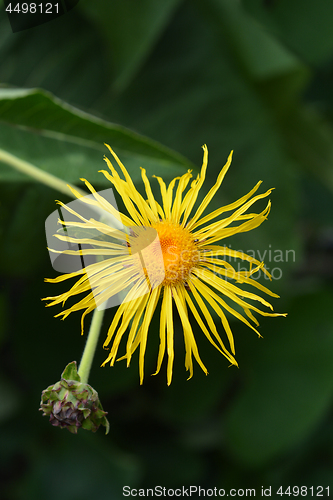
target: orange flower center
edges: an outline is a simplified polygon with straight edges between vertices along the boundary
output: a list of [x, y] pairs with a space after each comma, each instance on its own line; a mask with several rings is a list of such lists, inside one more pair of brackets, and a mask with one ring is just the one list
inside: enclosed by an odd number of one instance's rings
[[192, 234], [186, 229], [177, 224], [171, 222], [163, 221], [152, 226], [158, 233], [160, 247], [162, 252], [165, 276], [162, 285], [172, 285], [186, 282], [190, 274], [192, 268], [196, 266], [199, 259], [199, 252]]

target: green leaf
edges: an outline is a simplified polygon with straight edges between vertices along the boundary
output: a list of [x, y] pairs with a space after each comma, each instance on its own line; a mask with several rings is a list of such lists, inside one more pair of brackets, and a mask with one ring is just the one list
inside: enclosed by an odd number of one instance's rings
[[[120, 156], [135, 181], [140, 178], [140, 166], [146, 167], [149, 173], [164, 173], [168, 178], [192, 166], [184, 157], [154, 141], [121, 126], [106, 121], [84, 112], [62, 101], [46, 91], [35, 89], [11, 89], [1, 88], [0, 93], [0, 147], [52, 174], [69, 182], [75, 182], [81, 177], [86, 176], [93, 182], [97, 182], [101, 185], [109, 185], [108, 181], [97, 171], [103, 168], [102, 153], [109, 153], [103, 143], [108, 142]], [[27, 179], [1, 163], [0, 168], [0, 179], [8, 180]]]
[[[327, 412], [333, 397], [333, 324], [331, 316], [331, 309], [333, 297], [329, 291], [297, 298], [289, 311], [286, 319], [279, 318], [270, 320], [264, 339], [258, 342], [252, 354], [245, 344], [242, 355], [248, 359], [239, 365], [244, 379], [242, 390], [227, 414], [226, 425], [223, 431], [226, 435], [231, 452], [239, 460], [252, 467], [257, 467], [291, 449], [308, 437]], [[265, 326], [260, 331], [265, 332]]]
[[81, 381], [81, 379], [77, 371], [77, 365], [76, 361], [73, 361], [66, 366], [61, 376], [62, 379], [69, 380], [73, 380], [79, 382]]
[[134, 0], [125, 0], [109, 2], [102, 0], [96, 0], [92, 2], [82, 2], [80, 6], [87, 16], [95, 22], [98, 28], [102, 33], [111, 53], [115, 76], [113, 84], [114, 89], [118, 91], [124, 89], [147, 57], [176, 8], [182, 0], [142, 0], [138, 2]]
[[21, 88], [32, 88], [36, 87], [50, 90], [66, 101], [82, 106], [86, 109], [90, 109], [98, 103], [101, 113], [109, 96], [107, 92], [109, 85], [111, 69], [110, 60], [98, 31], [89, 18], [85, 18], [80, 12], [82, 2], [69, 14], [62, 16], [57, 20], [43, 24], [34, 29], [21, 31], [13, 34], [4, 8], [0, 10], [0, 58], [1, 62], [0, 73], [0, 81]]
[[287, 0], [272, 1], [270, 7], [260, 0], [244, 0], [242, 2], [251, 14], [261, 21], [265, 28], [276, 34], [280, 40], [306, 62], [312, 64], [320, 64], [329, 59], [333, 52], [333, 39], [331, 34], [333, 19], [333, 3], [326, 0], [318, 0], [314, 2], [311, 0], [295, 0], [291, 2]]
[[332, 124], [324, 120], [322, 116], [313, 109], [309, 108], [303, 108], [288, 115], [282, 124], [285, 129], [287, 146], [291, 155], [297, 160], [304, 170], [309, 172], [316, 177], [333, 193], [333, 129]]
[[283, 74], [305, 69], [298, 58], [260, 24], [247, 13], [240, 2], [235, 2], [232, 0], [209, 0], [208, 3], [214, 17], [211, 24], [218, 24], [221, 30], [222, 36], [226, 37], [230, 46], [236, 57], [250, 77], [258, 80], [272, 78]]

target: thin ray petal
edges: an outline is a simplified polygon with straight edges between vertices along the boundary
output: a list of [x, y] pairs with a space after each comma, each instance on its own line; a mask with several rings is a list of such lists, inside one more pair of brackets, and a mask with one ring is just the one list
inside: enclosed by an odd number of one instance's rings
[[181, 214], [181, 210], [182, 194], [186, 188], [188, 183], [192, 176], [190, 169], [189, 171], [180, 178], [176, 193], [175, 199], [173, 204], [172, 209], [171, 217], [174, 222], [179, 222]]
[[194, 184], [193, 184], [191, 197], [185, 211], [182, 223], [185, 225], [191, 212], [197, 199], [200, 190], [202, 186], [205, 179], [208, 162], [208, 150], [206, 145], [204, 145], [203, 148], [204, 153], [203, 162], [200, 174], [198, 181]]
[[202, 218], [192, 225], [192, 231], [197, 227], [207, 223], [209, 221], [219, 216], [223, 213], [233, 210], [244, 204], [258, 189], [262, 183], [262, 181], [259, 181], [250, 192], [245, 195], [236, 201], [230, 204], [224, 206], [214, 211]]
[[[206, 375], [208, 372], [199, 355], [196, 343], [194, 337], [193, 332], [186, 313], [182, 304], [179, 294], [181, 293], [181, 289], [177, 288], [173, 288], [173, 297], [183, 326], [184, 332], [184, 336], [186, 336], [188, 344], [196, 360]], [[194, 374], [192, 373], [194, 372], [190, 373], [190, 377]]]
[[233, 152], [232, 150], [226, 163], [219, 174], [216, 182], [204, 199], [197, 210], [194, 216], [188, 224], [188, 228], [192, 230], [194, 225], [207, 207], [221, 185], [224, 178], [231, 164]]
[[[216, 329], [215, 324], [206, 306], [200, 296], [196, 290], [196, 286], [199, 281], [195, 281], [190, 288], [200, 308], [204, 313], [205, 317], [208, 321], [208, 323], [215, 337], [219, 343], [225, 355], [232, 363], [237, 365], [237, 363], [225, 347]], [[228, 322], [223, 312], [216, 302], [207, 294], [205, 294], [204, 297], [221, 319], [223, 325], [229, 341], [230, 348], [233, 354], [235, 353], [234, 339]]]
[[170, 385], [172, 380], [173, 365], [174, 359], [174, 334], [173, 319], [172, 302], [171, 287], [165, 287], [164, 291], [166, 298], [165, 306], [166, 308], [166, 316], [167, 338], [167, 352], [168, 356], [167, 369], [167, 385]]
[[[212, 338], [209, 332], [200, 316], [198, 311], [186, 290], [184, 291], [186, 302], [188, 303], [191, 310], [200, 327], [203, 331], [208, 339], [216, 349], [220, 351], [231, 363], [237, 365], [236, 361], [230, 353], [228, 352], [218, 334], [213, 320], [212, 319], [214, 334], [218, 340], [222, 348], [222, 349], [218, 346]], [[197, 301], [200, 308], [201, 299], [196, 292], [196, 296], [199, 300]], [[201, 307], [202, 312], [205, 313], [205, 309], [206, 310], [211, 319], [211, 317], [205, 305], [203, 310]], [[230, 328], [228, 323], [228, 333], [232, 333], [231, 332]], [[205, 318], [207, 316], [204, 314]]]
[[160, 287], [156, 287], [152, 292], [148, 302], [145, 314], [142, 325], [141, 340], [140, 345], [139, 360], [139, 364], [140, 384], [144, 383], [143, 382], [144, 374], [144, 357], [146, 349], [148, 330], [153, 314], [155, 310], [160, 293]]
[[[272, 188], [265, 193], [256, 196], [247, 202], [230, 216], [223, 220], [215, 222], [208, 226], [199, 230], [194, 233], [197, 237], [204, 232], [205, 237], [209, 237], [212, 232], [213, 235], [216, 229], [220, 230], [228, 226], [233, 222], [241, 215], [251, 206], [257, 201], [268, 196], [272, 192]], [[258, 214], [254, 214], [255, 217]]]
[[141, 169], [141, 173], [143, 181], [145, 186], [145, 190], [147, 195], [149, 204], [154, 215], [154, 221], [158, 221], [158, 210], [157, 206], [156, 201], [152, 192], [149, 180], [148, 179], [146, 174], [146, 170], [144, 168], [140, 167]]
[[167, 315], [167, 303], [166, 294], [164, 294], [162, 300], [161, 308], [160, 325], [160, 342], [158, 355], [157, 366], [156, 370], [154, 374], [155, 376], [159, 373], [164, 356], [165, 352], [166, 344], [166, 337]]

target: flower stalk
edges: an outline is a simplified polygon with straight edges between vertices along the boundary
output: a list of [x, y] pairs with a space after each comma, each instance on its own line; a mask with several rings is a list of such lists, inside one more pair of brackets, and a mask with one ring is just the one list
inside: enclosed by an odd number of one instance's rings
[[78, 371], [82, 383], [87, 383], [88, 381], [91, 368], [96, 348], [103, 319], [104, 315], [104, 309], [100, 309], [100, 311], [97, 307], [94, 311], [90, 328], [88, 336], [80, 363]]
[[[30, 163], [15, 156], [7, 152], [0, 148], [0, 161], [41, 183], [50, 187], [62, 193], [72, 197], [73, 195], [69, 184], [63, 180], [35, 166]], [[75, 189], [80, 193], [81, 196], [84, 196], [88, 193], [78, 188]]]

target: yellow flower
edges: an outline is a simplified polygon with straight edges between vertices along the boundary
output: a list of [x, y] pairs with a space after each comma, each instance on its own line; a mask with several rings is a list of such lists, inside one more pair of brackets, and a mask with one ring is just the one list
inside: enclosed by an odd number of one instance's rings
[[[101, 238], [92, 240], [80, 237], [69, 238], [58, 234], [57, 238], [81, 244], [91, 244], [94, 248], [66, 251], [70, 254], [103, 255], [104, 259], [89, 265], [81, 270], [46, 280], [54, 283], [83, 275], [67, 293], [44, 299], [53, 301], [48, 306], [64, 302], [70, 297], [83, 292], [89, 292], [81, 301], [57, 315], [66, 318], [72, 311], [82, 310], [82, 332], [84, 316], [95, 308], [117, 293], [126, 290], [126, 296], [119, 306], [109, 329], [104, 348], [113, 341], [109, 355], [103, 364], [115, 362], [119, 345], [125, 331], [129, 328], [125, 355], [121, 359], [127, 359], [127, 367], [135, 350], [139, 347], [139, 368], [141, 385], [144, 377], [144, 362], [149, 326], [154, 313], [160, 301], [160, 342], [155, 375], [159, 372], [166, 350], [168, 355], [167, 368], [167, 384], [171, 384], [174, 358], [174, 309], [178, 312], [183, 329], [185, 348], [185, 368], [193, 375], [193, 356], [207, 375], [207, 370], [200, 357], [189, 317], [189, 310], [209, 342], [236, 367], [234, 340], [227, 317], [226, 312], [243, 322], [260, 336], [250, 320], [258, 327], [258, 322], [252, 312], [265, 316], [286, 316], [282, 314], [261, 311], [249, 301], [256, 301], [273, 310], [272, 306], [260, 296], [243, 289], [233, 283], [250, 285], [274, 297], [279, 297], [251, 277], [260, 270], [271, 278], [263, 263], [246, 254], [215, 243], [235, 234], [257, 228], [267, 217], [271, 206], [270, 201], [261, 213], [246, 213], [255, 202], [270, 195], [272, 188], [260, 195], [253, 196], [260, 186], [261, 181], [248, 193], [238, 200], [203, 216], [204, 211], [218, 190], [231, 163], [232, 153], [219, 174], [214, 185], [191, 216], [206, 174], [208, 155], [207, 147], [203, 145], [204, 155], [201, 171], [185, 191], [192, 176], [190, 172], [173, 179], [167, 187], [161, 177], [156, 177], [161, 190], [162, 206], [154, 198], [145, 169], [141, 169], [147, 200], [137, 191], [129, 174], [115, 153], [107, 146], [124, 175], [123, 180], [109, 160], [104, 158], [111, 172], [102, 171], [120, 195], [130, 217], [120, 213], [98, 193], [94, 189], [89, 182], [83, 179], [93, 196], [81, 200], [109, 213], [127, 228], [127, 233], [118, 229], [112, 231], [112, 238], [107, 241], [111, 228], [104, 222], [76, 215], [84, 222], [61, 222], [65, 224], [100, 232]], [[229, 345], [228, 351], [219, 334], [208, 306], [220, 317]], [[249, 271], [237, 271], [228, 261], [229, 257], [249, 262]], [[149, 229], [159, 236], [151, 245], [145, 245]], [[231, 210], [231, 215], [213, 222], [212, 220]], [[142, 251], [145, 246], [148, 250], [142, 265]], [[237, 304], [238, 310], [231, 306], [230, 302]], [[80, 199], [80, 194], [73, 189], [73, 193]]]

